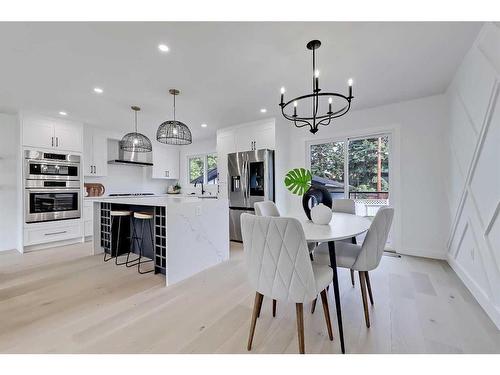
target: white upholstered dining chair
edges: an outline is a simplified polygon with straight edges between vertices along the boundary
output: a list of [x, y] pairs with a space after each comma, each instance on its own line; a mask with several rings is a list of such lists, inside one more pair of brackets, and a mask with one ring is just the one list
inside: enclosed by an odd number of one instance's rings
[[276, 205], [273, 201], [264, 201], [260, 202], [256, 202], [254, 205], [255, 214], [259, 216], [279, 217], [281, 216], [279, 211]]
[[[273, 201], [264, 201], [260, 202], [256, 202], [254, 205], [255, 214], [258, 216], [279, 217], [281, 216], [279, 211], [276, 205]], [[275, 299], [273, 299], [272, 312], [274, 318], [276, 314], [277, 303]], [[308, 248], [310, 253], [313, 251], [317, 244], [309, 242], [311, 243], [307, 243]]]
[[[335, 212], [351, 214], [356, 215], [356, 210], [355, 201], [351, 199], [334, 199], [333, 202], [332, 211]], [[350, 270], [351, 281], [353, 288], [355, 284], [354, 277], [354, 270]], [[351, 238], [343, 241], [349, 241], [354, 244], [357, 244], [356, 237]]]
[[[366, 292], [367, 288], [371, 304], [373, 305], [373, 297], [368, 272], [377, 268], [381, 260], [392, 222], [394, 213], [394, 209], [390, 207], [382, 207], [378, 211], [372, 222], [362, 245], [359, 245], [341, 241], [335, 242], [336, 257], [337, 267], [340, 267], [358, 271], [365, 317], [366, 326], [370, 328], [370, 322]], [[315, 262], [323, 264], [330, 264], [329, 252], [327, 243], [323, 243], [316, 248], [314, 254]]]
[[260, 216], [248, 214], [241, 214], [241, 223], [243, 243], [248, 278], [251, 286], [256, 292], [248, 341], [247, 349], [251, 350], [257, 319], [264, 296], [276, 300], [295, 303], [296, 311], [299, 348], [300, 354], [305, 352], [303, 312], [303, 304], [310, 302], [319, 294], [321, 295], [329, 338], [333, 341], [333, 333], [331, 325], [326, 289], [333, 277], [333, 270], [326, 264], [318, 264], [311, 262], [303, 229], [299, 221], [294, 218]]

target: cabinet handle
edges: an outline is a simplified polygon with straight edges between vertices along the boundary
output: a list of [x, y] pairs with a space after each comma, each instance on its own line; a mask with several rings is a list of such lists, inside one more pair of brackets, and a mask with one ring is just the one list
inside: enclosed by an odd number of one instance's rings
[[60, 146], [58, 144], [58, 137], [56, 137], [56, 147]]
[[54, 137], [51, 137], [51, 144], [53, 148], [54, 146]]
[[45, 233], [45, 236], [55, 235], [67, 233], [67, 231], [61, 231], [59, 232]]

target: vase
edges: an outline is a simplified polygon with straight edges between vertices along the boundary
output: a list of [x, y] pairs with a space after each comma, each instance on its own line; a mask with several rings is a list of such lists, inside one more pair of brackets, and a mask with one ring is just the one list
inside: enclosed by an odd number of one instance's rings
[[308, 219], [311, 220], [311, 208], [321, 203], [330, 208], [331, 210], [333, 202], [331, 195], [329, 191], [324, 187], [320, 185], [311, 185], [310, 187], [303, 196], [302, 201], [303, 208]]
[[332, 209], [328, 207], [322, 203], [321, 203], [311, 208], [311, 220], [312, 220], [314, 224], [325, 225], [329, 224], [332, 218], [333, 214]]

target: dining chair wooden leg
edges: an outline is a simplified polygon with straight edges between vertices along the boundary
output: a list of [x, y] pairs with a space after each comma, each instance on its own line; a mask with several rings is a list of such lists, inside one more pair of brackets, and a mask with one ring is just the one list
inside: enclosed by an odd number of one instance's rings
[[365, 319], [365, 322], [368, 329], [370, 327], [370, 323], [368, 307], [366, 288], [366, 278], [365, 273], [366, 272], [362, 271], [357, 272], [359, 273], [360, 285], [363, 303]]
[[276, 317], [276, 307], [277, 303], [276, 299], [273, 299], [272, 308], [272, 313], [273, 317]]
[[301, 303], [296, 303], [296, 314], [297, 324], [298, 336], [299, 350], [300, 354], [305, 354], [305, 350], [304, 331], [303, 310], [303, 304]]
[[329, 337], [330, 340], [333, 341], [333, 333], [331, 323], [328, 301], [326, 290], [321, 291], [321, 296], [324, 313]]
[[260, 300], [259, 307], [258, 305], [257, 318], [261, 317], [260, 316], [260, 314], [262, 306], [263, 300], [263, 296]]
[[250, 351], [251, 349], [252, 344], [257, 320], [259, 307], [262, 303], [263, 295], [257, 292], [256, 292], [253, 311], [252, 318], [249, 335], [247, 347], [247, 350]]
[[372, 306], [374, 304], [373, 297], [372, 293], [370, 280], [368, 271], [365, 272], [367, 288], [369, 297]]
[[[351, 277], [351, 281], [353, 288], [355, 285], [355, 283], [354, 270], [351, 269], [350, 272]], [[357, 240], [356, 237], [352, 237], [351, 239], [351, 243], [353, 244], [357, 244]]]
[[315, 298], [312, 303], [311, 308], [311, 314], [314, 314], [317, 301], [317, 298]]

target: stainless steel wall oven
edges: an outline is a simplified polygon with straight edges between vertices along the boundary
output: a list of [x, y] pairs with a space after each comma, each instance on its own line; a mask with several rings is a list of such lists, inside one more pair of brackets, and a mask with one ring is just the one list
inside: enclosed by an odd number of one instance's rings
[[47, 153], [36, 151], [25, 151], [24, 171], [25, 177], [25, 222], [29, 223], [49, 221], [79, 218], [81, 217], [81, 202], [80, 155]]

